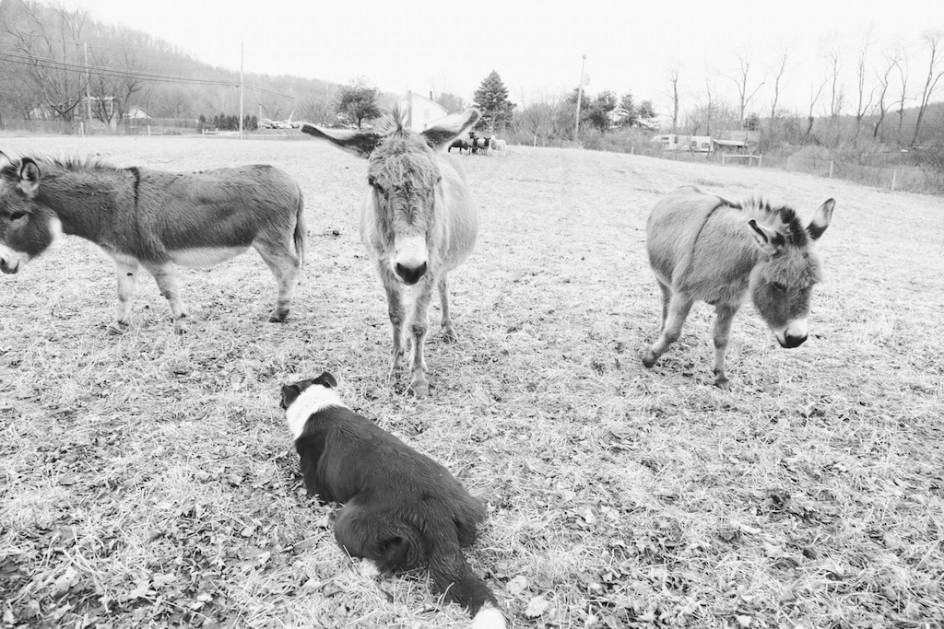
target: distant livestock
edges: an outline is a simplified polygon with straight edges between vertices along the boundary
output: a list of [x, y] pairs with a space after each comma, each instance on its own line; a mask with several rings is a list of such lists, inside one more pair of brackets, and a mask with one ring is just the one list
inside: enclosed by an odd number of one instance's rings
[[480, 118], [479, 111], [473, 110], [445, 118], [436, 126], [417, 134], [405, 127], [397, 110], [382, 132], [325, 129], [307, 124], [302, 126], [303, 132], [329, 141], [352, 154], [368, 159], [367, 181], [369, 185], [361, 217], [361, 236], [377, 268], [387, 295], [389, 316], [393, 333], [392, 373], [398, 370], [406, 348], [405, 335], [408, 331], [412, 338], [411, 387], [417, 396], [424, 397], [430, 393], [423, 351], [428, 328], [427, 313], [433, 291], [438, 288], [442, 306], [442, 324], [447, 342], [456, 338], [449, 312], [447, 274], [469, 256], [475, 242], [478, 228], [478, 215], [469, 198], [465, 177], [456, 164], [441, 154], [441, 149], [448, 146]]
[[450, 154], [453, 148], [457, 148], [461, 155], [463, 150], [470, 151], [471, 149], [471, 143], [466, 140], [461, 138], [457, 138], [452, 142], [447, 150]]
[[188, 173], [172, 173], [136, 167], [116, 168], [91, 159], [57, 160], [25, 157], [15, 161], [0, 152], [0, 271], [11, 274], [47, 249], [59, 233], [80, 236], [100, 246], [115, 262], [118, 283], [118, 324], [128, 325], [139, 267], [143, 266], [153, 277], [170, 306], [177, 328], [182, 331], [188, 312], [179, 295], [174, 265], [211, 266], [239, 255], [251, 247], [257, 250], [278, 281], [278, 299], [269, 321], [283, 322], [289, 313], [296, 277], [304, 254], [305, 233], [302, 190], [287, 174], [266, 164]]
[[659, 338], [644, 355], [643, 364], [650, 368], [679, 336], [683, 324], [694, 301], [701, 300], [715, 306], [716, 316], [713, 329], [715, 352], [714, 372], [717, 386], [726, 387], [729, 382], [723, 366], [733, 317], [749, 291], [756, 308], [783, 348], [795, 348], [807, 339], [812, 287], [821, 280], [822, 264], [814, 245], [829, 225], [836, 202], [830, 198], [816, 210], [810, 223], [804, 227], [793, 209], [785, 206], [775, 207], [760, 199], [751, 199], [740, 205], [692, 187], [685, 187], [667, 195], [655, 204], [647, 224], [647, 246], [650, 262], [662, 293], [662, 330]]
[[507, 145], [506, 141], [493, 136], [490, 140], [490, 147], [495, 155], [505, 155], [507, 149]]

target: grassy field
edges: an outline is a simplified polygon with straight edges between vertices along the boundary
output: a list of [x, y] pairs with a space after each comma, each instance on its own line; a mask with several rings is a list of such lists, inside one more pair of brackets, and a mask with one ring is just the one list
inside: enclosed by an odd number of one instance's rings
[[[114, 335], [115, 283], [111, 261], [90, 243], [70, 237], [17, 275], [0, 279], [0, 626], [135, 627], [463, 627], [469, 619], [458, 606], [441, 604], [429, 593], [426, 572], [379, 578], [342, 553], [330, 532], [332, 510], [306, 497], [278, 399], [279, 385], [327, 369], [337, 375], [346, 402], [445, 465], [490, 507], [481, 541], [467, 553], [517, 627], [942, 627], [944, 607], [944, 198], [886, 192], [811, 176], [564, 149], [510, 148], [506, 158], [462, 157], [483, 218], [479, 242], [471, 259], [453, 277], [453, 316], [461, 343], [446, 345], [433, 324], [427, 349], [432, 395], [421, 401], [403, 392], [408, 378], [388, 383], [389, 328], [383, 292], [356, 234], [366, 164], [317, 142], [128, 138], [2, 138], [0, 149], [9, 154], [98, 154], [112, 164], [186, 170], [261, 162], [277, 164], [300, 182], [306, 197], [310, 250], [292, 314], [286, 325], [267, 324], [276, 282], [254, 252], [210, 270], [183, 270], [181, 282], [193, 317], [188, 335], [174, 335], [167, 306], [150, 277], [142, 277], [130, 330]], [[806, 217], [828, 196], [838, 199], [833, 223], [820, 242], [827, 273], [814, 295], [810, 341], [796, 350], [782, 350], [749, 305], [736, 317], [728, 356], [729, 392], [711, 387], [710, 307], [696, 304], [681, 339], [651, 371], [639, 359], [658, 331], [660, 299], [643, 250], [647, 212], [659, 194], [689, 182], [737, 199], [756, 192], [793, 205]]]

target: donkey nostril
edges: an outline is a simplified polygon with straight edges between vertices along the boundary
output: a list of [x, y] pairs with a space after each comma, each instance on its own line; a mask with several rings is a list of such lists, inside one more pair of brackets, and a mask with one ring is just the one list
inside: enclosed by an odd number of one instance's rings
[[804, 343], [808, 335], [798, 336], [787, 335], [785, 339], [785, 346], [788, 348], [794, 348]]
[[398, 276], [407, 284], [415, 284], [425, 273], [427, 269], [427, 264], [423, 261], [419, 266], [411, 268], [398, 263], [396, 264], [395, 269]]

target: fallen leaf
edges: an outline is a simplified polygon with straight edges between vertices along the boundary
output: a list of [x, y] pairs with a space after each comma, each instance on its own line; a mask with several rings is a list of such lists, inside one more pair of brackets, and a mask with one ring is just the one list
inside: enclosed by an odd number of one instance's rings
[[544, 614], [550, 607], [550, 602], [545, 599], [544, 597], [539, 595], [532, 598], [528, 604], [525, 611], [525, 615], [530, 618], [537, 618]]

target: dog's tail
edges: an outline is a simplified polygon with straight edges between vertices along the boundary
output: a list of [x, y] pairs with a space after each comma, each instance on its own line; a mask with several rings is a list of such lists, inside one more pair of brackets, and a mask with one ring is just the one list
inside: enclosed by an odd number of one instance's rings
[[429, 525], [424, 535], [424, 540], [429, 570], [435, 592], [444, 594], [445, 598], [466, 608], [473, 616], [473, 629], [504, 629], [506, 625], [504, 617], [499, 610], [493, 593], [480, 577], [474, 573], [461, 552], [455, 524], [449, 514], [437, 514], [430, 518]]

